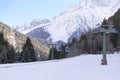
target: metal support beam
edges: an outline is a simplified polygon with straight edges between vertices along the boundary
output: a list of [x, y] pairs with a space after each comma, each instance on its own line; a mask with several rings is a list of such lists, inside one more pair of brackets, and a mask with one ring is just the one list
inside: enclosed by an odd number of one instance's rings
[[103, 32], [103, 61], [102, 65], [107, 65], [107, 61], [106, 56], [107, 52], [106, 47], [106, 32]]
[[[96, 29], [94, 31], [95, 34], [102, 33], [103, 33], [103, 49], [102, 53], [103, 51], [103, 56], [101, 64], [103, 65], [107, 65], [107, 60], [106, 56], [107, 52], [107, 49], [106, 46], [107, 48], [106, 44], [107, 46], [106, 42], [107, 44], [106, 39], [106, 34], [110, 34], [111, 33], [116, 34], [114, 33], [118, 34], [118, 31], [114, 28], [112, 27], [115, 25], [98, 25], [100, 24], [96, 25], [100, 27], [100, 28]], [[101, 28], [103, 26], [110, 26], [108, 28], [110, 29], [107, 29]]]
[[54, 52], [53, 47], [52, 45], [52, 50], [51, 57], [52, 61], [54, 58]]

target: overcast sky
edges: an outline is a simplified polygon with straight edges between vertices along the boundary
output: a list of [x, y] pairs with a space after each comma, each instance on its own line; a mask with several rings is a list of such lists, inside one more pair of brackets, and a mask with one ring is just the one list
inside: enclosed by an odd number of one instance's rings
[[80, 1], [78, 0], [0, 0], [0, 22], [3, 22], [12, 27], [13, 25], [17, 26], [15, 25], [21, 25], [25, 23], [25, 22], [29, 22], [33, 20], [34, 19], [45, 19], [43, 18], [51, 19], [55, 16], [61, 13], [67, 9], [69, 7], [77, 3], [78, 2]]

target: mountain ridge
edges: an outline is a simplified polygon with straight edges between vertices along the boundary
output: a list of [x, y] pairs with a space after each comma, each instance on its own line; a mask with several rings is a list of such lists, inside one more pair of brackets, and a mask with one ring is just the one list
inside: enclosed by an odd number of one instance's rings
[[[107, 18], [111, 16], [117, 11], [120, 6], [119, 4], [120, 0], [84, 0], [86, 1], [81, 1], [78, 3], [67, 9], [67, 10], [60, 14], [54, 17], [53, 20], [43, 25], [37, 25], [37, 27], [35, 29], [42, 28], [43, 30], [46, 34], [50, 34], [47, 39], [47, 40], [52, 39], [54, 43], [55, 42], [61, 40], [65, 42], [69, 42], [67, 41], [71, 39], [74, 37], [78, 37], [78, 35], [77, 34], [73, 35], [75, 31], [79, 32], [79, 37], [80, 35], [80, 34], [84, 32], [90, 30], [88, 29], [92, 29], [96, 28], [98, 23], [100, 23], [101, 24], [104, 18]], [[39, 31], [38, 30], [38, 35], [42, 35]], [[35, 32], [34, 29], [30, 31], [31, 32]]]

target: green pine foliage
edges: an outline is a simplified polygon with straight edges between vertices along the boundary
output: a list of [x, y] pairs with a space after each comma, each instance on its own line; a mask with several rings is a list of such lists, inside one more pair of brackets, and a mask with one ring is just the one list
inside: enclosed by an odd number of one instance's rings
[[16, 62], [16, 54], [14, 48], [11, 46], [9, 44], [4, 38], [3, 34], [1, 32], [0, 34], [0, 62], [1, 64], [10, 63]]
[[65, 46], [63, 45], [61, 45], [62, 51], [57, 51], [57, 49], [53, 47], [53, 48], [50, 49], [49, 56], [49, 60], [55, 59], [59, 59], [66, 58], [66, 54], [67, 54], [65, 51]]
[[49, 60], [55, 59], [55, 52], [56, 54], [55, 50], [56, 52], [55, 48], [51, 48], [49, 54]]
[[72, 39], [72, 43], [73, 45], [76, 41], [77, 43], [77, 39], [75, 38]]
[[109, 20], [113, 20], [113, 24], [116, 26], [114, 26], [120, 33], [120, 9], [113, 15], [115, 16], [110, 17]]
[[11, 50], [10, 48], [6, 54], [7, 55], [7, 59], [8, 63], [12, 63], [16, 62], [16, 54], [14, 48], [12, 46]]
[[108, 26], [106, 26], [108, 21], [106, 20], [108, 19], [104, 19], [102, 23], [103, 27], [102, 25], [102, 28], [107, 29], [108, 29]]
[[112, 34], [111, 37], [111, 42], [113, 43], [113, 47], [116, 49], [118, 48], [116, 47], [120, 44], [118, 42], [119, 38], [117, 37], [120, 37], [116, 34]]
[[66, 58], [66, 54], [67, 54], [65, 51], [65, 46], [63, 45], [61, 45], [62, 50], [59, 55], [59, 59]]
[[114, 48], [115, 47], [120, 51], [120, 8], [113, 16], [108, 19], [109, 20], [113, 21], [114, 28], [119, 32], [119, 34], [117, 35], [115, 34], [111, 36], [111, 40], [113, 44]]
[[25, 44], [24, 43], [23, 50], [20, 55], [18, 60], [21, 62], [31, 62], [36, 61], [36, 54], [34, 50], [33, 46], [29, 37], [28, 37]]
[[14, 46], [9, 45], [9, 44], [4, 38], [4, 37], [3, 33], [0, 33], [0, 64], [12, 63], [19, 62], [32, 62], [37, 60], [35, 51], [34, 50], [33, 46], [31, 42], [30, 38], [28, 38], [26, 39], [26, 43], [24, 45], [21, 53], [15, 52], [14, 48], [12, 47]]

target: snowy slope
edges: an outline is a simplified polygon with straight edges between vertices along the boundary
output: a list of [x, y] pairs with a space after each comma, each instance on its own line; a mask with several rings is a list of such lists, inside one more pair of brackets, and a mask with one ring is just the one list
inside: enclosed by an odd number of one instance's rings
[[29, 23], [24, 23], [24, 25], [20, 26], [15, 26], [14, 29], [19, 30], [17, 31], [24, 33], [22, 34], [26, 34], [37, 28], [40, 28], [40, 25], [42, 27], [46, 24], [50, 22], [50, 20], [46, 19], [41, 20], [35, 19]]
[[120, 0], [81, 0], [81, 2], [73, 6], [68, 9], [63, 13], [55, 17], [51, 22], [48, 27], [48, 31], [51, 35], [51, 37], [55, 40], [53, 41], [62, 40], [66, 42], [67, 42], [67, 40], [72, 34], [74, 32], [77, 30], [82, 32], [86, 31], [90, 28], [95, 28], [97, 24], [102, 22], [104, 18], [107, 18], [114, 14], [120, 6]]
[[[69, 37], [78, 37], [81, 33], [86, 31], [91, 28], [95, 28], [97, 24], [102, 22], [104, 18], [107, 18], [113, 15], [118, 9], [119, 7], [120, 9], [120, 0], [80, 0], [80, 2], [69, 8], [67, 10], [55, 17], [54, 18], [52, 21], [44, 25], [44, 31], [48, 32], [51, 36], [50, 35], [49, 39], [52, 38], [54, 42], [60, 40], [64, 40], [62, 41], [67, 42]], [[76, 31], [80, 32], [78, 34], [74, 34], [74, 35], [72, 34]], [[40, 25], [38, 25], [38, 27], [43, 27]], [[33, 30], [30, 30], [34, 32], [34, 28]], [[43, 34], [38, 34], [41, 35]]]
[[0, 65], [0, 80], [120, 80], [120, 52], [119, 54], [115, 54], [107, 55], [108, 63], [108, 64], [109, 65], [105, 66], [100, 65], [100, 61], [102, 57], [102, 55], [82, 55], [77, 57], [61, 60], [57, 60], [41, 62], [26, 63], [22, 64], [14, 64]]

